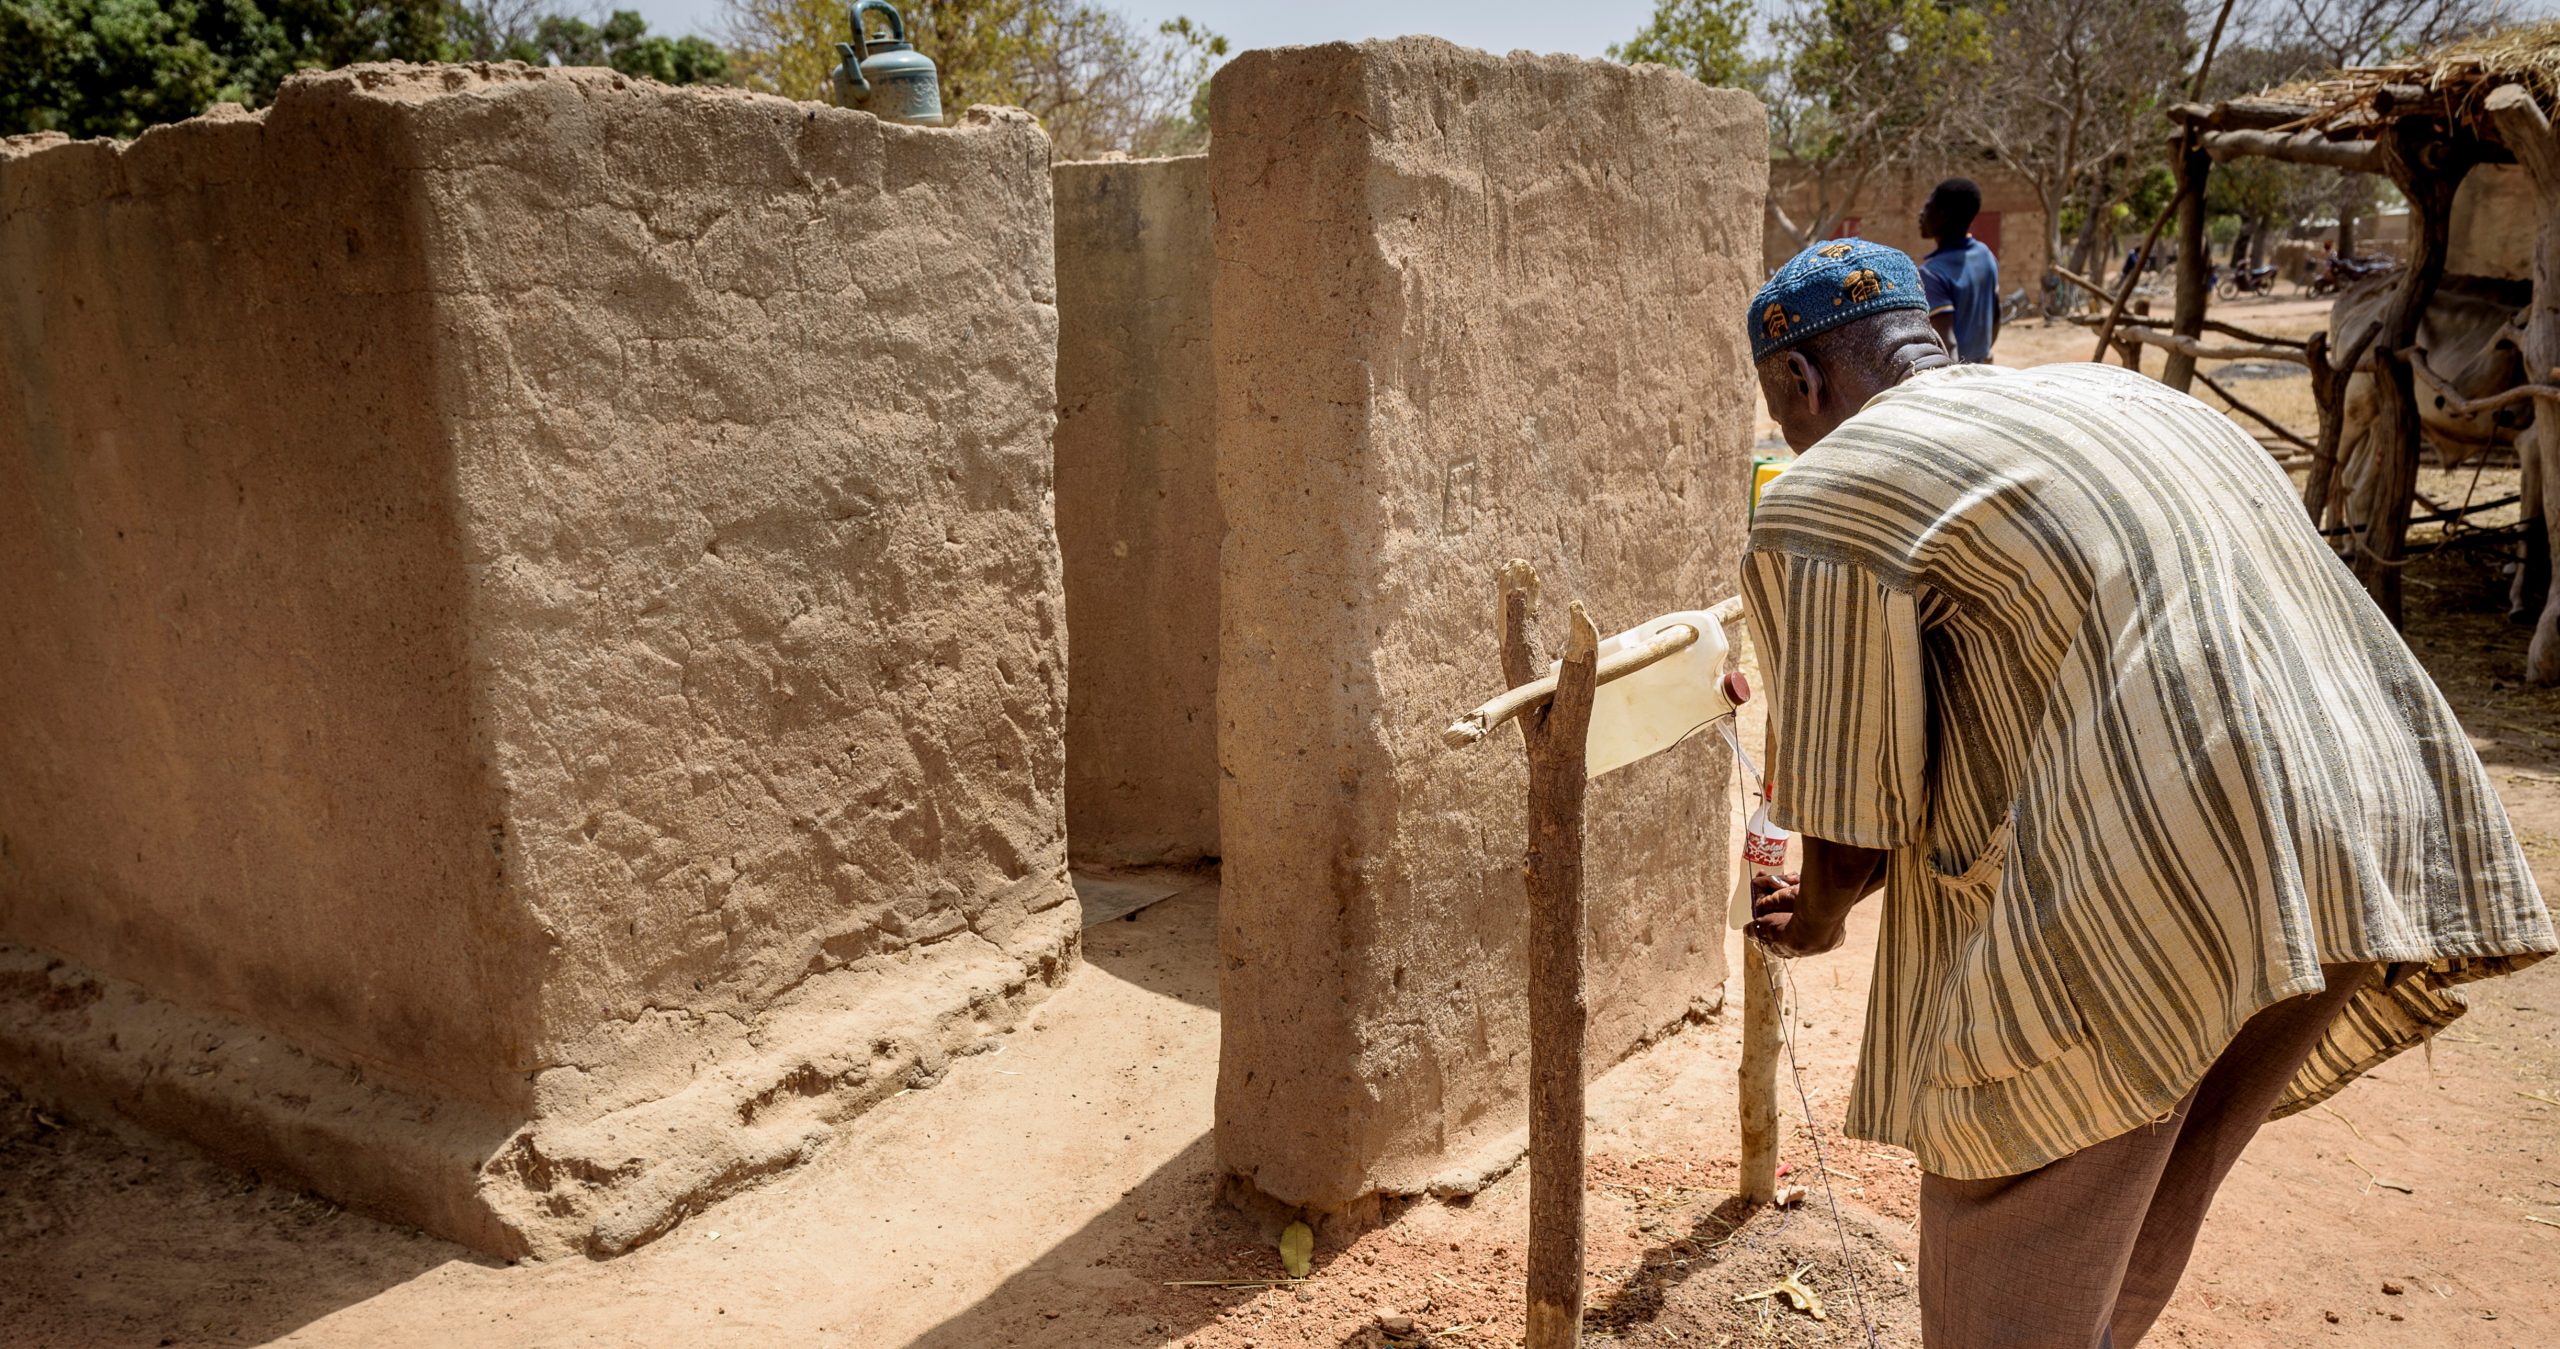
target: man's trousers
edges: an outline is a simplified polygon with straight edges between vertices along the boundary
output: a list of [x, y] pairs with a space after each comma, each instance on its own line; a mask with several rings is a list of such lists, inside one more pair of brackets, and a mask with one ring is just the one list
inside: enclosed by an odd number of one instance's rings
[[2215, 1192], [2348, 998], [2376, 971], [2362, 964], [2324, 966], [2327, 989], [2274, 1004], [2251, 1018], [2169, 1117], [2016, 1176], [1967, 1182], [1924, 1173], [1920, 1199], [1920, 1287], [1925, 1343], [1932, 1349], [2134, 1349], [2176, 1288]]

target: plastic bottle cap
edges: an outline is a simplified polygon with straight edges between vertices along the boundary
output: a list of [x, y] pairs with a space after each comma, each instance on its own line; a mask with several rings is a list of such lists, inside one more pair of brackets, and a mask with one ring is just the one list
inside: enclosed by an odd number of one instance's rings
[[1751, 688], [1748, 680], [1741, 671], [1733, 671], [1725, 674], [1722, 678], [1722, 688], [1727, 701], [1732, 704], [1738, 706], [1748, 702], [1751, 696]]

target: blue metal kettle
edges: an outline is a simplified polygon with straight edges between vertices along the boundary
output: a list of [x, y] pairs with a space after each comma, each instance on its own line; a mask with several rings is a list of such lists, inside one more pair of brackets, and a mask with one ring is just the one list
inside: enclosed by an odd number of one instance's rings
[[[936, 65], [908, 42], [902, 15], [888, 0], [857, 0], [849, 14], [853, 42], [836, 44], [843, 63], [832, 73], [836, 105], [869, 112], [886, 120], [934, 127], [943, 122]], [[888, 37], [875, 39], [867, 32], [865, 18], [874, 11], [887, 17]]]

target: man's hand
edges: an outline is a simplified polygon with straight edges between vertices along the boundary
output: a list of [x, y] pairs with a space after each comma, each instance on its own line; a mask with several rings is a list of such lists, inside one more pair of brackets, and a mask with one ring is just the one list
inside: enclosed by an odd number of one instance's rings
[[1847, 917], [1856, 904], [1882, 883], [1888, 854], [1803, 835], [1803, 873], [1778, 876], [1754, 875], [1754, 919], [1745, 929], [1746, 935], [1780, 957], [1818, 955], [1838, 948], [1844, 940]]
[[1745, 928], [1746, 937], [1758, 941], [1781, 958], [1822, 954], [1838, 947], [1845, 937], [1845, 921], [1821, 922], [1814, 914], [1798, 912], [1802, 878], [1799, 873], [1774, 874], [1756, 873], [1752, 879], [1754, 920]]

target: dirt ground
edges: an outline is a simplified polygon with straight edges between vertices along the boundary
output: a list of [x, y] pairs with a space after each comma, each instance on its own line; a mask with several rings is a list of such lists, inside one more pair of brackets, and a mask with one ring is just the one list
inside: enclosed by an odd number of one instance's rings
[[[1280, 1261], [1268, 1237], [1219, 1204], [1210, 1126], [1216, 1060], [1215, 879], [1195, 876], [1170, 898], [1088, 930], [1086, 966], [1019, 1031], [859, 1120], [815, 1163], [716, 1207], [624, 1259], [510, 1266], [227, 1169], [181, 1146], [46, 1114], [0, 1088], [0, 1345], [512, 1345], [1189, 1346], [1193, 1349], [1361, 1349], [1388, 1344], [1474, 1349], [1520, 1342], [1527, 1177], [1516, 1170], [1468, 1203], [1420, 1202], [1350, 1244], [1322, 1246], [1304, 1283], [1216, 1288], [1195, 1281], [1276, 1279]], [[2268, 1127], [2228, 1185], [2155, 1344], [2253, 1349], [2310, 1344], [2511, 1347], [2560, 1341], [2560, 964], [2475, 987], [2477, 1010], [2423, 1052], [2396, 1058], [2322, 1108]], [[1589, 1343], [1681, 1346], [1862, 1344], [1861, 1303], [1887, 1346], [1918, 1344], [1913, 1290], [1915, 1170], [1907, 1154], [1837, 1136], [1873, 948], [1872, 904], [1845, 952], [1796, 966], [1790, 1025], [1803, 1085], [1781, 1070], [1787, 1180], [1814, 1188], [1801, 1207], [1746, 1215], [1732, 1195], [1738, 1017], [1689, 1028], [1611, 1070], [1591, 1093]], [[2496, 566], [2450, 551], [2411, 568], [2412, 643], [2450, 695], [2498, 784], [2548, 893], [2560, 894], [2560, 693], [2517, 686], [2525, 631], [2507, 624]], [[1825, 1303], [1821, 1322], [1761, 1295], [1796, 1271]], [[2084, 334], [2012, 331], [2022, 357]]]

